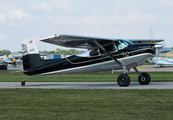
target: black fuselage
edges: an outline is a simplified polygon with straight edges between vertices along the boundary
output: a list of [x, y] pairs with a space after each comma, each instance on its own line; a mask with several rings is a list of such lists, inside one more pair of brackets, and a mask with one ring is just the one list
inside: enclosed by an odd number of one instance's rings
[[[23, 56], [24, 74], [29, 75], [35, 75], [39, 74], [48, 73], [46, 72], [54, 73], [54, 71], [64, 71], [75, 68], [80, 68], [84, 66], [88, 66], [95, 65], [101, 63], [105, 63], [109, 61], [112, 61], [112, 58], [108, 56], [109, 55], [102, 53], [104, 54], [93, 54], [95, 55], [88, 54], [91, 56], [83, 56], [73, 55], [69, 57], [60, 59], [46, 60], [41, 59], [39, 54], [28, 54], [24, 56]], [[154, 44], [150, 43], [151, 44], [134, 44], [130, 45], [124, 49], [116, 51], [111, 51], [110, 53], [117, 59], [123, 59], [138, 55], [143, 55], [144, 53], [148, 53], [153, 55], [154, 57], [155, 51]], [[80, 71], [83, 72], [88, 72], [86, 71]]]

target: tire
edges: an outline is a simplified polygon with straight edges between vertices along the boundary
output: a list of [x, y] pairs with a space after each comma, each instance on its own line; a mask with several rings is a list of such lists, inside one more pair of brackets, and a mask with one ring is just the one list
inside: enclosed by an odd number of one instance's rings
[[130, 83], [130, 79], [128, 75], [126, 74], [122, 74], [118, 76], [120, 77], [117, 78], [117, 82], [120, 87], [127, 87]]
[[22, 81], [21, 84], [23, 86], [25, 86], [25, 81]]
[[144, 78], [143, 80], [142, 78], [139, 74], [138, 81], [141, 85], [148, 85], [150, 83], [151, 79], [149, 74], [147, 73], [141, 73], [141, 74]]

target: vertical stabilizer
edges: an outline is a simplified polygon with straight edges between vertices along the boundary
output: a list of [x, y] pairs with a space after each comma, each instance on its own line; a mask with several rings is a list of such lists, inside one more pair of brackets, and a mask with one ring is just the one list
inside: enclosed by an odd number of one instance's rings
[[34, 41], [32, 38], [30, 38], [22, 42], [22, 49], [23, 55], [32, 54], [39, 54], [38, 50]]
[[38, 50], [34, 41], [32, 38], [30, 38], [22, 42], [22, 46], [23, 58], [23, 69], [25, 70], [29, 70], [37, 67], [41, 64], [39, 64], [41, 60]]
[[[56, 59], [50, 60], [44, 60], [41, 58], [35, 43], [33, 39], [31, 38], [29, 39], [28, 39], [22, 42], [22, 46], [23, 58], [23, 69], [25, 70], [25, 74], [30, 75], [32, 75], [41, 72], [40, 68], [41, 69], [42, 69], [41, 66], [43, 67], [45, 65], [51, 64], [55, 62], [56, 61], [57, 61]], [[28, 72], [29, 70], [29, 73], [26, 73], [26, 71]], [[33, 72], [34, 70], [35, 72], [35, 73]]]

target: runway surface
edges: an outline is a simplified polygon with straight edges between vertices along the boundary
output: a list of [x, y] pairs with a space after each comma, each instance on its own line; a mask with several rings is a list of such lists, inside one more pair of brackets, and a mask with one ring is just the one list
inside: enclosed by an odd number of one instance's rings
[[0, 82], [0, 88], [34, 88], [51, 89], [173, 89], [173, 82], [152, 82], [148, 85], [141, 85], [137, 82], [131, 82], [129, 86], [127, 87], [118, 87], [120, 86], [116, 83], [118, 82], [26, 82], [26, 85], [22, 87], [20, 82]]

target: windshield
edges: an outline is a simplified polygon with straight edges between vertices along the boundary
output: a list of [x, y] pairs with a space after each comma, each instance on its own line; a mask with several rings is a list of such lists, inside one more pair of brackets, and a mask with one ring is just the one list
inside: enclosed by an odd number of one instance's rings
[[125, 40], [118, 40], [116, 43], [117, 47], [118, 45], [118, 50], [124, 49], [125, 48], [132, 44], [134, 44], [129, 41]]

